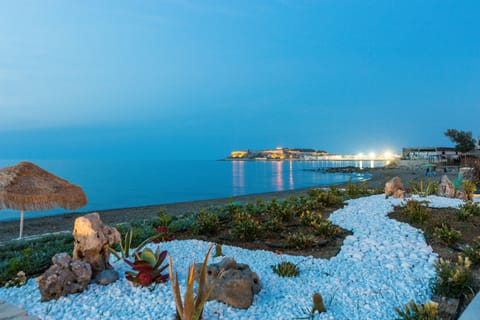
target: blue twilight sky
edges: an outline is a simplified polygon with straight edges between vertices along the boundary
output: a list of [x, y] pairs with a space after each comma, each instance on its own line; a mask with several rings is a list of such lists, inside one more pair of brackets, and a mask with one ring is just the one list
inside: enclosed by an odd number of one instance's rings
[[233, 149], [254, 149], [284, 146], [323, 149], [333, 153], [379, 152], [387, 147], [398, 152], [405, 146], [453, 145], [442, 134], [449, 127], [480, 134], [480, 1], [436, 0], [397, 1], [339, 0], [302, 1], [298, 0], [214, 1], [179, 0], [163, 1], [48, 1], [0, 0], [0, 158], [44, 159], [81, 158], [174, 158], [215, 159], [225, 156]]

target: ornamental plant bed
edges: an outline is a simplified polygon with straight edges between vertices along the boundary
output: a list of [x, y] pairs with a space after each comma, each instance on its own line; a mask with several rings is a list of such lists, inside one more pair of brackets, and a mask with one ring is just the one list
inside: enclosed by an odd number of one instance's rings
[[[230, 221], [226, 219], [219, 221], [218, 228], [215, 232], [198, 234], [192, 230], [178, 231], [175, 232], [175, 237], [182, 240], [191, 239], [197, 239], [222, 244], [257, 250], [266, 250], [293, 255], [306, 256], [328, 259], [336, 255], [340, 249], [346, 236], [353, 233], [337, 226], [331, 225], [335, 230], [335, 234], [325, 235], [316, 235], [315, 228], [302, 224], [300, 217], [295, 217], [289, 222], [281, 226], [279, 230], [268, 230], [269, 220], [269, 216], [260, 216], [255, 218], [259, 228], [254, 237], [250, 240], [243, 239], [232, 234], [232, 230], [235, 226], [234, 221]], [[331, 213], [339, 207], [335, 208], [326, 208], [321, 211], [322, 220], [326, 221]], [[296, 244], [288, 244], [294, 242]]]
[[468, 285], [472, 290], [466, 290], [471, 293], [455, 298], [447, 297], [437, 292], [431, 299], [438, 303], [438, 319], [456, 319], [468, 304], [474, 296], [473, 292], [477, 292], [480, 287], [480, 255], [479, 247], [480, 241], [480, 215], [472, 215], [467, 218], [463, 218], [460, 209], [452, 208], [428, 208], [428, 218], [423, 222], [413, 221], [405, 211], [406, 207], [398, 207], [388, 216], [399, 221], [408, 223], [414, 227], [423, 230], [427, 242], [438, 255], [441, 258], [447, 261], [457, 261], [459, 255], [463, 257], [468, 256], [471, 262], [470, 272], [471, 278]]

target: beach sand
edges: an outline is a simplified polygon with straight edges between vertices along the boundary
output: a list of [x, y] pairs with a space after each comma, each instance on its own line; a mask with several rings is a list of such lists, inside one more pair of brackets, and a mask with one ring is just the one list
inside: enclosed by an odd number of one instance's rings
[[[158, 215], [160, 208], [166, 209], [167, 214], [178, 216], [188, 212], [195, 211], [201, 208], [226, 205], [232, 201], [237, 201], [243, 203], [254, 202], [259, 198], [265, 200], [269, 200], [273, 198], [281, 199], [286, 198], [292, 195], [299, 195], [305, 193], [307, 189], [293, 190], [249, 195], [226, 198], [174, 203], [130, 208], [123, 208], [99, 211], [102, 220], [105, 224], [110, 225], [139, 221], [152, 218]], [[87, 214], [83, 212], [52, 216], [35, 218], [26, 220], [24, 226], [24, 237], [30, 237], [52, 232], [69, 231], [73, 229], [74, 220], [78, 217]], [[372, 174], [372, 178], [368, 182], [369, 188], [383, 188], [386, 182], [395, 176], [399, 176], [404, 184], [408, 184], [408, 181], [418, 181], [425, 178], [425, 169], [420, 167], [397, 167], [395, 168], [384, 168], [364, 169], [358, 172]], [[17, 238], [19, 230], [19, 220], [13, 220], [0, 222], [0, 243]], [[452, 170], [447, 173], [451, 180], [455, 179], [458, 171]], [[429, 178], [435, 180], [440, 180], [441, 174]], [[320, 174], [313, 171], [312, 174]]]

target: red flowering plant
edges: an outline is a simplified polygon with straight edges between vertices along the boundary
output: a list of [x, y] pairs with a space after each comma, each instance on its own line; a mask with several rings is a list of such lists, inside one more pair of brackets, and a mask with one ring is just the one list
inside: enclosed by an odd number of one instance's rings
[[174, 235], [169, 233], [169, 230], [167, 226], [160, 226], [155, 229], [157, 233], [157, 234], [153, 242], [156, 243], [162, 242], [175, 240], [175, 236]]
[[153, 283], [159, 283], [166, 282], [169, 278], [169, 274], [161, 274], [169, 265], [162, 266], [167, 254], [167, 250], [162, 251], [158, 248], [154, 251], [149, 248], [145, 248], [142, 252], [135, 252], [135, 259], [133, 262], [126, 259], [123, 260], [135, 271], [127, 271], [126, 276], [127, 280], [131, 281], [134, 285], [149, 286]]

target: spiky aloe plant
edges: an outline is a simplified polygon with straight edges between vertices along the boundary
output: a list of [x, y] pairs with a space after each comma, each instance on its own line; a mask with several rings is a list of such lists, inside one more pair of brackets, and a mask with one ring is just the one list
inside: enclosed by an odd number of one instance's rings
[[473, 181], [469, 180], [463, 180], [462, 183], [462, 187], [465, 193], [467, 200], [472, 201], [474, 192], [477, 190], [476, 185]]
[[141, 253], [137, 252], [135, 254], [135, 260], [134, 262], [124, 259], [127, 264], [131, 266], [134, 271], [126, 271], [126, 278], [134, 284], [142, 286], [148, 286], [155, 282], [158, 283], [165, 282], [169, 279], [169, 274], [161, 274], [167, 267], [167, 265], [162, 266], [167, 254], [166, 250], [162, 251], [157, 247], [155, 252], [149, 248], [144, 249]]
[[219, 272], [215, 280], [207, 287], [207, 264], [213, 245], [211, 245], [208, 250], [201, 268], [201, 270], [198, 281], [198, 289], [195, 297], [194, 292], [195, 263], [193, 263], [189, 269], [187, 281], [187, 287], [183, 301], [180, 292], [178, 274], [173, 275], [173, 270], [172, 257], [169, 257], [169, 271], [172, 289], [176, 305], [176, 318], [183, 320], [198, 320], [202, 319], [203, 309], [209, 295], [218, 282], [223, 272], [223, 269]]
[[[120, 242], [120, 252], [111, 247], [108, 247], [109, 251], [116, 256], [118, 260], [124, 259], [130, 257], [130, 251], [132, 248], [133, 230], [129, 229], [125, 234], [124, 238]], [[158, 233], [146, 239], [136, 247], [134, 249], [134, 255], [140, 251], [145, 245], [157, 239], [163, 235], [160, 233]]]
[[438, 305], [436, 302], [430, 301], [424, 304], [417, 304], [413, 301], [410, 301], [408, 304], [404, 305], [402, 309], [396, 307], [394, 308], [400, 318], [396, 319], [403, 320], [435, 320], [437, 316], [438, 310]]
[[275, 273], [281, 277], [294, 277], [298, 276], [300, 272], [298, 267], [295, 263], [289, 262], [284, 261], [276, 265], [271, 266], [272, 269], [274, 273]]

